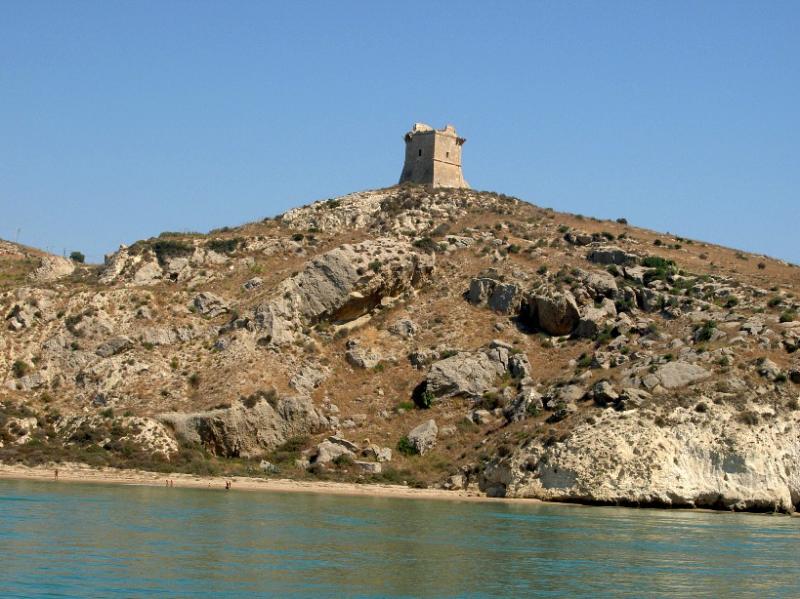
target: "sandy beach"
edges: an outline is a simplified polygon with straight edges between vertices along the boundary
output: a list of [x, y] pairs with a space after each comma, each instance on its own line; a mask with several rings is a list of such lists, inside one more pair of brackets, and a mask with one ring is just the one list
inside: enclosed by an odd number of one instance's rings
[[453, 491], [438, 489], [418, 489], [400, 485], [362, 484], [325, 481], [304, 481], [281, 478], [223, 477], [199, 476], [182, 473], [160, 473], [136, 470], [127, 470], [108, 468], [99, 469], [80, 464], [62, 464], [58, 466], [58, 479], [55, 478], [55, 467], [0, 464], [0, 479], [35, 480], [62, 483], [85, 483], [164, 487], [167, 480], [172, 480], [175, 488], [186, 488], [224, 490], [226, 481], [231, 481], [231, 491], [249, 491], [319, 493], [354, 496], [463, 501], [535, 503], [540, 501], [533, 499], [505, 498], [490, 498], [480, 494], [461, 490]]

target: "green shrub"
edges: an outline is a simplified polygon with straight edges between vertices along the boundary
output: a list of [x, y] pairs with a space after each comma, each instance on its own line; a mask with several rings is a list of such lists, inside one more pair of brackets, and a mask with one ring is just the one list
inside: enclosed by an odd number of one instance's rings
[[346, 454], [341, 454], [332, 460], [333, 464], [338, 468], [342, 468], [351, 467], [354, 465], [354, 460], [350, 455]]
[[696, 326], [695, 330], [696, 332], [696, 339], [701, 342], [706, 342], [711, 340], [713, 334], [717, 327], [717, 323], [713, 320], [707, 320], [701, 325]]
[[159, 263], [163, 265], [171, 258], [189, 255], [194, 251], [193, 246], [179, 240], [169, 239], [160, 239], [152, 244], [151, 247], [156, 256]]
[[79, 251], [72, 251], [69, 256], [70, 260], [74, 261], [74, 262], [83, 264], [85, 261], [85, 255]]
[[421, 237], [423, 238], [416, 239], [413, 243], [414, 246], [427, 252], [428, 253], [436, 253], [442, 250], [441, 246], [429, 237]]
[[578, 368], [588, 368], [591, 364], [593, 360], [593, 355], [586, 353], [582, 353], [577, 360], [576, 364]]
[[230, 238], [226, 239], [214, 239], [207, 242], [206, 247], [211, 250], [218, 253], [230, 254], [240, 247], [243, 243], [242, 238]]
[[26, 375], [30, 370], [30, 366], [25, 362], [21, 360], [16, 360], [12, 366], [12, 373], [16, 378], [20, 378]]
[[424, 409], [429, 409], [432, 405], [435, 400], [434, 394], [430, 391], [426, 389], [425, 391], [418, 395], [415, 399], [415, 403], [419, 408]]
[[781, 323], [790, 322], [797, 320], [797, 313], [793, 310], [786, 310], [780, 315], [779, 320]]
[[410, 456], [418, 454], [418, 451], [414, 445], [410, 441], [406, 435], [400, 438], [397, 444], [397, 449], [401, 454], [406, 456]]

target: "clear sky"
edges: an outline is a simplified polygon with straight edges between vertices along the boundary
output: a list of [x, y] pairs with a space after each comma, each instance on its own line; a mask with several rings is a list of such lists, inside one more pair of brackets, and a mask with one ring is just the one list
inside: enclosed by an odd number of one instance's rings
[[627, 217], [630, 223], [800, 262], [800, 1], [769, 2], [573, 2], [365, 1], [276, 2], [0, 0], [0, 236], [57, 252], [81, 250], [94, 262], [119, 245], [167, 231], [204, 230], [264, 218], [309, 201], [396, 183], [403, 163], [403, 135], [415, 120], [439, 127], [450, 121], [466, 139], [463, 171], [474, 188], [509, 193], [543, 206], [605, 218]]

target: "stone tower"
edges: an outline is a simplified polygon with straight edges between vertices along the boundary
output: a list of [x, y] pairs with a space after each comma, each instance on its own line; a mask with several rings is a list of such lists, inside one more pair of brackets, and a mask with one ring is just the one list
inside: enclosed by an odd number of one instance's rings
[[447, 125], [444, 129], [436, 130], [424, 123], [415, 123], [404, 139], [406, 144], [405, 161], [399, 183], [410, 182], [431, 185], [435, 187], [468, 188], [468, 184], [463, 178], [461, 163], [461, 149], [466, 140], [457, 136], [455, 129], [452, 125]]

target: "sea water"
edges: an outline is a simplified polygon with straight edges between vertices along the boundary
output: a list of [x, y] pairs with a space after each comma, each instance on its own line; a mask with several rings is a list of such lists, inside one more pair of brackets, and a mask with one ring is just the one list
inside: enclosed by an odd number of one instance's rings
[[199, 597], [222, 596], [330, 597], [727, 597], [800, 597], [800, 519], [781, 516], [494, 502], [469, 502], [325, 495], [305, 493], [256, 492], [0, 480], [0, 595], [27, 597]]

